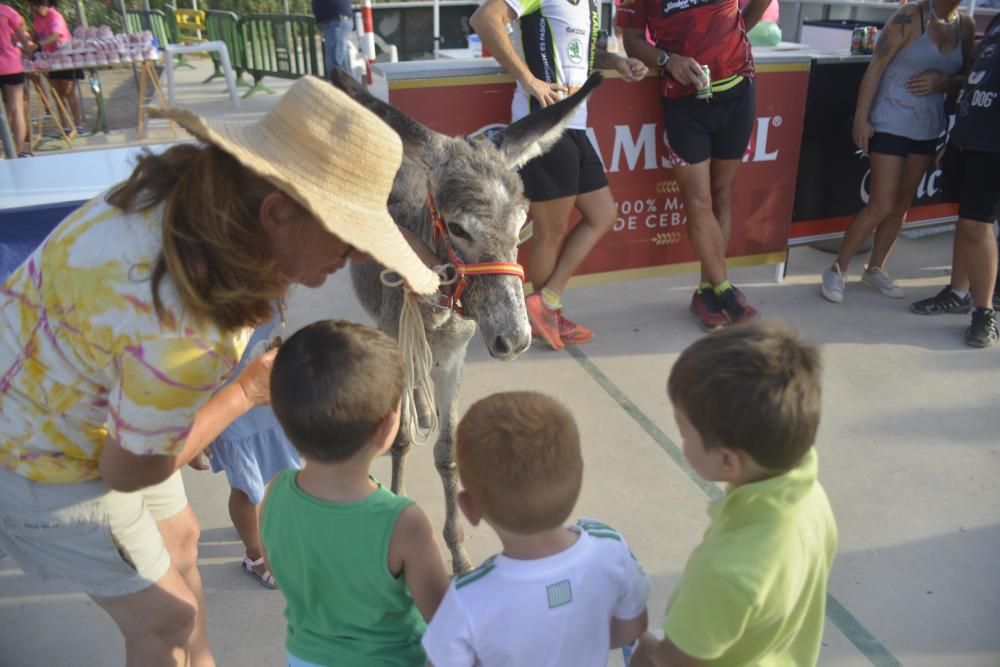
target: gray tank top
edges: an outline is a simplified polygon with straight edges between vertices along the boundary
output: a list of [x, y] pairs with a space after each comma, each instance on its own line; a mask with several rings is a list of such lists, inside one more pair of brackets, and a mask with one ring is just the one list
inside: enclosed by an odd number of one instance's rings
[[[928, 70], [934, 70], [950, 78], [961, 70], [963, 60], [960, 36], [961, 19], [957, 17], [954, 21], [957, 39], [955, 48], [947, 54], [942, 54], [929, 37], [926, 24], [922, 23], [922, 33], [919, 38], [899, 51], [884, 71], [869, 115], [869, 119], [875, 131], [894, 134], [918, 141], [938, 138], [946, 128], [946, 117], [944, 109], [945, 93], [937, 93], [921, 96], [911, 94], [905, 86], [909, 79]], [[921, 21], [924, 13], [921, 7]]]

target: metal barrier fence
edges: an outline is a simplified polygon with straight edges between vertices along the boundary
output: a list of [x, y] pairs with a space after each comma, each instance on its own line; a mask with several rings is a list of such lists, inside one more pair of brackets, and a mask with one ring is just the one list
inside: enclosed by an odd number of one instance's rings
[[244, 16], [240, 23], [242, 38], [245, 48], [246, 71], [251, 74], [257, 87], [265, 76], [294, 79], [307, 75], [324, 76], [325, 72], [320, 34], [312, 15], [252, 14]]
[[[208, 41], [221, 41], [225, 43], [238, 86], [247, 87], [251, 86], [242, 78], [246, 70], [246, 47], [240, 26], [240, 17], [233, 12], [214, 10], [210, 10], [206, 12], [205, 27], [205, 35]], [[204, 83], [223, 76], [220, 59], [217, 53], [210, 53], [214, 67], [214, 72]], [[257, 89], [269, 90], [260, 84]]]

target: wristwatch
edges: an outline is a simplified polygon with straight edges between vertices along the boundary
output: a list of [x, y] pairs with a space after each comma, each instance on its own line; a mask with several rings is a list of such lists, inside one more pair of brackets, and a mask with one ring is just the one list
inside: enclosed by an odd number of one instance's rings
[[663, 50], [657, 58], [656, 63], [659, 68], [664, 68], [667, 64], [670, 58], [671, 58], [671, 54]]

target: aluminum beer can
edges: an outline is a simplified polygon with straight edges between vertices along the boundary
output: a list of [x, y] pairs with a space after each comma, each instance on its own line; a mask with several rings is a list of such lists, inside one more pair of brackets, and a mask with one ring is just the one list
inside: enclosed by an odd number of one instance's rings
[[852, 54], [857, 55], [865, 53], [866, 28], [862, 26], [857, 26], [852, 30], [851, 49]]
[[865, 26], [864, 52], [868, 54], [873, 54], [877, 38], [878, 30], [875, 26]]
[[700, 65], [701, 69], [704, 75], [703, 79], [704, 85], [696, 86], [696, 90], [695, 95], [696, 99], [702, 99], [706, 100], [711, 98], [713, 95], [712, 91], [710, 67], [707, 65]]

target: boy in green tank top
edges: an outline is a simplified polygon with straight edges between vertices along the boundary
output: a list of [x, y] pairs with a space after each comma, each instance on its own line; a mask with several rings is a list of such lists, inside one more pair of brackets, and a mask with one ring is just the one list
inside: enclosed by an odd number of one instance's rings
[[390, 448], [398, 431], [403, 380], [399, 350], [392, 338], [370, 328], [347, 322], [319, 321], [297, 332], [280, 348], [271, 374], [271, 399], [275, 415], [306, 465], [301, 471], [287, 470], [275, 478], [265, 500], [262, 519], [262, 537], [269, 564], [286, 599], [288, 666], [364, 665], [368, 667], [415, 667], [427, 664], [420, 638], [450, 583], [429, 521], [423, 510], [407, 498], [397, 497], [369, 474], [372, 462]]
[[823, 632], [827, 582], [837, 545], [837, 530], [828, 499], [817, 478], [818, 459], [813, 447], [820, 417], [821, 395], [821, 364], [818, 350], [797, 340], [794, 334], [780, 324], [761, 322], [736, 326], [700, 339], [682, 353], [669, 374], [668, 389], [687, 462], [706, 480], [727, 483], [726, 495], [710, 505], [711, 524], [688, 561], [681, 580], [672, 594], [663, 624], [664, 640], [644, 634], [630, 667], [689, 667], [705, 665], [716, 667], [757, 665], [806, 667], [817, 663]]

